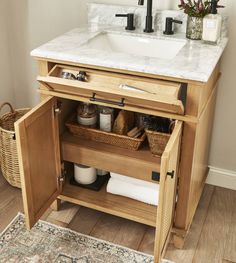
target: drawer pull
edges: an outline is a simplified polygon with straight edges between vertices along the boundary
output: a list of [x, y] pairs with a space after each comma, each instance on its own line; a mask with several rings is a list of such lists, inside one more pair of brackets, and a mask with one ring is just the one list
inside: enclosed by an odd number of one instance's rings
[[107, 104], [114, 105], [122, 107], [126, 106], [125, 105], [124, 100], [126, 99], [122, 98], [120, 102], [116, 102], [108, 100], [102, 99], [100, 99], [96, 98], [96, 93], [93, 93], [93, 95], [90, 99], [90, 101], [95, 102], [99, 102]]
[[174, 170], [171, 172], [167, 172], [167, 175], [171, 177], [172, 180], [174, 178], [174, 174], [175, 174]]

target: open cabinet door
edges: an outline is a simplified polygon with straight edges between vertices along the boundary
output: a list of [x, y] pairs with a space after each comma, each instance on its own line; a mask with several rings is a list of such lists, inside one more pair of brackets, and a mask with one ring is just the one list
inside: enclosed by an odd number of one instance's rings
[[15, 124], [16, 135], [21, 179], [23, 201], [27, 227], [30, 228], [35, 224], [60, 193], [60, 186], [58, 178], [60, 178], [61, 174], [60, 154], [59, 145], [58, 116], [55, 112], [56, 106], [56, 99], [52, 97], [49, 97], [25, 115], [18, 121]]
[[155, 263], [161, 262], [161, 256], [163, 253], [169, 237], [173, 223], [174, 212], [175, 208], [176, 198], [176, 189], [177, 177], [179, 158], [180, 145], [182, 132], [182, 122], [177, 120], [174, 130], [170, 139], [166, 147], [161, 159], [160, 180], [160, 185], [159, 202], [157, 218], [155, 250], [154, 252], [156, 261]]

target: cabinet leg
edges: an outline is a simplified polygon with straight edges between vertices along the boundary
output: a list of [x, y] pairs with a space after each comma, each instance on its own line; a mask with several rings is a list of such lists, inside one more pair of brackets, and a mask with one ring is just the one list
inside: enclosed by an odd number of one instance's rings
[[55, 211], [59, 211], [60, 210], [61, 200], [59, 199], [57, 199], [52, 203], [51, 208], [51, 209]]
[[173, 243], [175, 248], [179, 249], [183, 249], [185, 241], [186, 236], [184, 236], [180, 235], [182, 236], [175, 234], [173, 236]]

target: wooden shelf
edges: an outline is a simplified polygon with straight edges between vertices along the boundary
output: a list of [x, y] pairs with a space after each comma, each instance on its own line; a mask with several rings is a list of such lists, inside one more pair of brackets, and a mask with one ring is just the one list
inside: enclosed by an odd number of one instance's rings
[[142, 148], [138, 151], [127, 150], [122, 148], [106, 144], [93, 141], [85, 140], [79, 138], [74, 136], [69, 133], [65, 133], [62, 137], [62, 159], [69, 162], [81, 164], [116, 173], [118, 173], [139, 179], [152, 182], [152, 172], [160, 172], [160, 166], [161, 158], [155, 157], [152, 155], [147, 145]]
[[107, 213], [121, 217], [151, 226], [156, 227], [157, 206], [150, 205], [128, 198], [116, 195], [111, 194], [106, 192], [106, 185], [98, 192], [72, 185], [67, 181], [64, 186], [61, 194], [59, 198], [63, 200], [77, 204], [86, 207]]

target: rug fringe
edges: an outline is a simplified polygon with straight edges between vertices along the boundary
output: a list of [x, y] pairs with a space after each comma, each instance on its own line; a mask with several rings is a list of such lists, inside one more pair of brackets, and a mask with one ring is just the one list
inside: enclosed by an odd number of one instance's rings
[[[134, 253], [148, 257], [154, 258], [153, 255], [148, 254], [146, 253], [140, 252], [136, 250], [119, 245], [113, 243], [105, 240], [100, 239], [90, 236], [77, 232], [68, 228], [63, 227], [40, 219], [39, 222], [41, 222], [50, 226], [52, 226], [59, 229], [68, 231], [69, 232], [75, 234], [80, 235], [87, 238], [100, 242], [104, 242], [110, 245], [115, 246], [119, 248], [127, 250]], [[21, 212], [18, 212], [16, 216], [15, 216], [4, 230], [0, 234], [0, 236], [3, 236], [10, 226], [21, 216], [25, 219], [25, 215]], [[163, 259], [162, 262], [163, 263], [175, 263], [175, 262]]]

